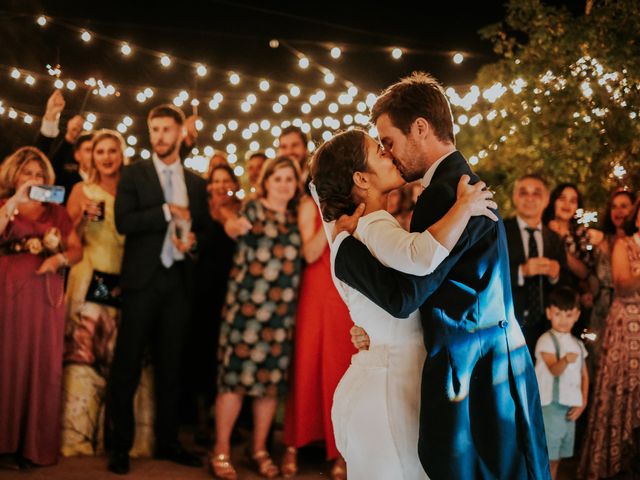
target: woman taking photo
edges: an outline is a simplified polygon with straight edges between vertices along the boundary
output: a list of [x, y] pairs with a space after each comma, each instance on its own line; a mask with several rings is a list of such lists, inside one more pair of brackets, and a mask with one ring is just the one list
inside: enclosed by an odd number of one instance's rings
[[77, 263], [82, 258], [82, 248], [66, 210], [58, 204], [39, 202], [30, 198], [30, 187], [40, 185], [52, 185], [54, 181], [53, 169], [45, 154], [33, 147], [21, 147], [0, 165], [0, 454], [15, 454], [18, 467], [27, 468], [33, 465], [49, 465], [57, 462], [60, 442], [60, 409], [64, 324], [64, 267]]

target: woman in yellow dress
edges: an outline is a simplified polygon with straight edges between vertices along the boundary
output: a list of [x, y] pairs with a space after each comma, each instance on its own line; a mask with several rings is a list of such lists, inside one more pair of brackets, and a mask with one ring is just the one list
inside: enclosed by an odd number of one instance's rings
[[[69, 198], [67, 208], [85, 248], [83, 259], [70, 270], [67, 288], [67, 321], [65, 338], [64, 375], [63, 385], [62, 454], [66, 456], [81, 454], [92, 455], [102, 452], [104, 445], [104, 406], [109, 368], [111, 364], [120, 314], [118, 307], [118, 276], [120, 272], [125, 239], [116, 229], [114, 217], [114, 204], [116, 189], [125, 160], [123, 139], [116, 131], [103, 130], [94, 135], [90, 179], [75, 185]], [[150, 455], [152, 451], [152, 427], [151, 380], [150, 366], [143, 370], [142, 379], [136, 399], [136, 440], [132, 455]]]

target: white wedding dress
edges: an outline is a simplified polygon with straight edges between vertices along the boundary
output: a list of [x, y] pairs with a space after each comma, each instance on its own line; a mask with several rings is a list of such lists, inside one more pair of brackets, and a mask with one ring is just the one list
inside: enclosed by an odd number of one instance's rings
[[[334, 394], [332, 416], [337, 448], [346, 460], [349, 480], [419, 480], [428, 479], [418, 459], [418, 445], [421, 373], [426, 354], [418, 310], [403, 320], [393, 317], [359, 292], [337, 279], [333, 273], [335, 255], [344, 236], [340, 234], [331, 247], [333, 280], [350, 312], [353, 322], [368, 333], [371, 347], [354, 355], [350, 366], [341, 380]], [[390, 213], [380, 210], [361, 217], [354, 234], [380, 262], [394, 269], [415, 275], [425, 275], [433, 271], [450, 252], [435, 240], [429, 232], [408, 233]], [[326, 236], [331, 239], [333, 226], [333, 222], [324, 224]], [[315, 187], [311, 186], [313, 198], [318, 203]]]

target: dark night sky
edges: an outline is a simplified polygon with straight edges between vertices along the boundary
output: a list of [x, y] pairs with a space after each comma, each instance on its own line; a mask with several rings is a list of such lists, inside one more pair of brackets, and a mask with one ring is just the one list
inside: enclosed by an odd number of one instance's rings
[[[424, 1], [418, 6], [410, 2], [384, 2], [372, 9], [373, 2], [356, 1], [330, 2], [233, 1], [209, 0], [173, 2], [170, 7], [163, 2], [54, 2], [27, 0], [2, 0], [0, 4], [0, 65], [22, 67], [45, 74], [44, 64], [61, 62], [64, 76], [83, 79], [93, 76], [118, 84], [147, 85], [178, 90], [195, 87], [193, 68], [176, 65], [167, 70], [160, 67], [157, 59], [136, 52], [129, 58], [123, 58], [117, 47], [98, 40], [84, 44], [78, 34], [52, 24], [42, 29], [35, 24], [33, 15], [42, 13], [105, 35], [195, 61], [200, 61], [221, 71], [198, 80], [197, 89], [204, 101], [208, 92], [219, 90], [229, 94], [218, 111], [200, 110], [206, 120], [214, 114], [221, 119], [239, 116], [234, 94], [239, 100], [250, 91], [261, 92], [247, 79], [232, 92], [224, 74], [228, 70], [296, 84], [305, 89], [326, 87], [319, 72], [299, 70], [295, 57], [283, 48], [271, 49], [268, 41], [273, 38], [284, 39], [339, 75], [354, 82], [363, 90], [377, 92], [386, 85], [416, 69], [428, 70], [446, 85], [469, 85], [480, 66], [496, 60], [490, 43], [481, 39], [477, 31], [485, 25], [501, 21], [506, 13], [502, 2], [476, 2], [463, 8], [461, 3]], [[49, 81], [39, 81], [31, 88], [10, 78], [7, 70], [0, 70], [0, 100], [34, 114], [40, 114], [51, 86]], [[89, 98], [88, 110], [100, 113], [144, 115], [151, 102], [141, 106], [134, 100], [135, 94], [125, 92], [119, 99]], [[321, 42], [347, 43], [342, 59], [332, 60]], [[380, 48], [397, 46], [418, 50], [396, 61]], [[279, 93], [274, 86], [270, 92], [272, 99], [248, 114], [261, 118], [271, 113], [270, 106]], [[69, 114], [82, 103], [83, 93], [78, 90], [66, 94]], [[453, 51], [467, 52], [463, 65], [454, 65], [450, 58]], [[585, 2], [564, 2], [577, 14]], [[152, 99], [155, 103], [172, 100], [173, 94]], [[230, 110], [232, 101], [236, 111]]]

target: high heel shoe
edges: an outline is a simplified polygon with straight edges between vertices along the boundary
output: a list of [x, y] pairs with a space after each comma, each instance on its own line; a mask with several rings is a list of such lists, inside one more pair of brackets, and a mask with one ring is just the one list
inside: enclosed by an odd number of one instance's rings
[[343, 457], [339, 456], [335, 461], [330, 473], [331, 480], [347, 480], [347, 474], [346, 463]]
[[278, 467], [274, 464], [269, 454], [266, 450], [261, 450], [254, 452], [249, 452], [250, 456], [254, 463], [260, 475], [266, 478], [271, 479], [276, 477], [279, 475], [279, 471]]
[[297, 459], [297, 448], [290, 446], [289, 445], [286, 449], [282, 459], [281, 467], [281, 471], [282, 475], [286, 478], [292, 477], [296, 475], [298, 470]]
[[210, 472], [215, 479], [224, 480], [237, 480], [237, 473], [230, 461], [230, 456], [222, 453], [217, 455], [213, 455], [209, 457], [209, 466]]

